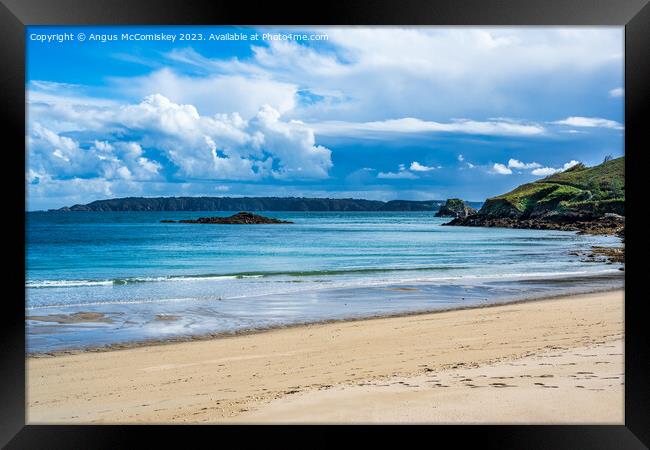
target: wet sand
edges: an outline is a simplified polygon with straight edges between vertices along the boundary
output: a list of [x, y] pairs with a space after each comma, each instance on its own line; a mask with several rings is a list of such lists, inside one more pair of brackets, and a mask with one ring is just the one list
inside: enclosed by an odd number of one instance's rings
[[303, 326], [246, 335], [101, 352], [88, 352], [44, 358], [28, 358], [28, 423], [216, 423], [233, 421], [251, 423], [287, 422], [362, 423], [623, 423], [624, 378], [623, 371], [623, 290], [464, 310]]
[[61, 324], [93, 323], [111, 323], [112, 319], [103, 313], [95, 312], [87, 312], [81, 311], [76, 313], [64, 314], [57, 314], [39, 315], [27, 316], [26, 319], [28, 320], [44, 322], [51, 322]]

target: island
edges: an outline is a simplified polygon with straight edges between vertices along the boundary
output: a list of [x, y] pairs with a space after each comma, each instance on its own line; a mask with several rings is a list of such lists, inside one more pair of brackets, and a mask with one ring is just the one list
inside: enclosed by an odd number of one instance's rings
[[161, 223], [178, 223], [201, 224], [290, 224], [294, 222], [262, 216], [248, 212], [240, 212], [228, 217], [201, 217], [197, 219], [186, 219], [175, 221], [166, 219], [161, 221]]

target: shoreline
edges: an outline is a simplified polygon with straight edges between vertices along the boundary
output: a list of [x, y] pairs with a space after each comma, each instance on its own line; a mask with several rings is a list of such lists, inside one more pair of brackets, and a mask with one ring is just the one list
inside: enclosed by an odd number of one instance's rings
[[581, 220], [576, 219], [564, 220], [553, 220], [529, 218], [494, 217], [478, 213], [462, 217], [457, 217], [448, 222], [441, 225], [444, 226], [471, 227], [537, 230], [546, 230], [576, 232], [580, 234], [617, 237], [623, 239], [625, 234], [624, 225], [624, 217], [616, 218], [610, 218], [604, 217]]
[[[438, 309], [431, 309], [416, 311], [410, 311], [335, 319], [331, 319], [282, 324], [274, 326], [259, 328], [247, 328], [229, 332], [203, 333], [192, 335], [173, 336], [166, 338], [156, 338], [80, 348], [75, 348], [60, 350], [36, 352], [27, 352], [26, 357], [31, 359], [54, 358], [69, 355], [74, 355], [88, 353], [96, 353], [113, 352], [139, 348], [169, 345], [182, 343], [206, 341], [232, 338], [240, 336], [258, 335], [277, 330], [286, 330], [297, 329], [314, 325], [324, 325], [395, 318], [444, 313], [454, 311], [462, 311], [488, 308], [557, 299], [558, 298], [618, 291], [620, 287], [609, 287], [602, 289], [597, 288], [577, 294], [558, 293], [515, 300], [496, 301], [491, 303]], [[81, 311], [72, 314], [81, 314]]]
[[27, 424], [99, 423], [221, 423], [225, 422], [384, 423], [623, 423], [623, 383], [624, 289], [612, 291], [425, 314], [309, 325], [217, 339], [132, 348], [117, 352], [87, 352], [48, 358], [27, 358]]

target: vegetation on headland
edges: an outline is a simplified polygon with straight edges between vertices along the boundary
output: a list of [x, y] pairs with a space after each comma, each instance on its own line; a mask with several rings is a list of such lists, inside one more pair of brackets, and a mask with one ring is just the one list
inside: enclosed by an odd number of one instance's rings
[[592, 167], [578, 164], [564, 171], [534, 182], [522, 185], [507, 193], [486, 200], [483, 206], [476, 214], [463, 218], [454, 219], [449, 225], [571, 230], [597, 234], [610, 234], [623, 235], [624, 227], [625, 180], [624, 175], [624, 157], [606, 160], [602, 164]]
[[481, 215], [500, 217], [529, 218], [543, 217], [549, 219], [556, 215], [558, 219], [583, 218], [598, 218], [609, 212], [624, 216], [625, 185], [624, 180], [624, 157], [606, 161], [594, 167], [587, 167], [582, 164], [578, 164], [567, 170], [534, 182], [522, 185], [510, 192], [487, 200], [479, 212]]

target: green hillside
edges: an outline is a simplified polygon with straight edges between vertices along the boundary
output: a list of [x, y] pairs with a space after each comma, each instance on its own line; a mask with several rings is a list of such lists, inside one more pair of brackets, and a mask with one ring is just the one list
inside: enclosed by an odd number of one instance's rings
[[478, 214], [493, 217], [532, 218], [550, 218], [599, 217], [606, 213], [613, 213], [624, 215], [625, 184], [624, 179], [624, 157], [607, 161], [592, 168], [579, 164], [563, 172], [555, 174], [535, 182], [522, 185], [510, 192], [488, 199]]

